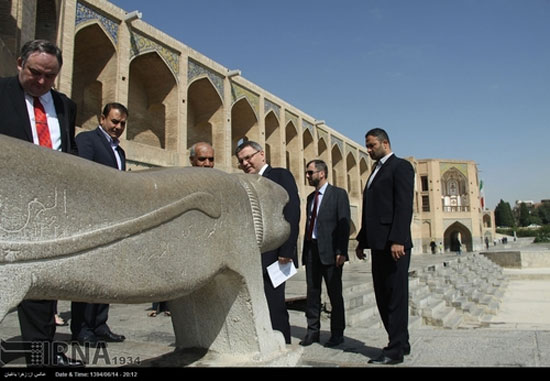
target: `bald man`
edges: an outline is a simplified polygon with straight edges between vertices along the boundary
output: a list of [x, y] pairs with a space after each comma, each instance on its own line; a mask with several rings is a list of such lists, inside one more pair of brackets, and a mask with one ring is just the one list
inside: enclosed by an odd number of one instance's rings
[[190, 150], [190, 154], [189, 158], [190, 162], [193, 167], [201, 167], [214, 168], [214, 150], [212, 146], [208, 143], [204, 142], [199, 142], [192, 145]]

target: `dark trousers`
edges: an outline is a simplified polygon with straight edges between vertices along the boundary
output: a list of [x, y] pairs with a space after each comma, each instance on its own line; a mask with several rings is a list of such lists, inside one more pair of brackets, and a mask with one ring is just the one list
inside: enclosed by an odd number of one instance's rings
[[345, 321], [344, 302], [342, 294], [342, 276], [343, 266], [338, 267], [334, 265], [325, 265], [321, 263], [319, 255], [318, 247], [315, 241], [306, 242], [307, 257], [306, 262], [307, 302], [306, 315], [308, 326], [308, 332], [317, 334], [320, 330], [322, 279], [324, 279], [331, 305], [331, 332], [332, 336], [342, 336], [345, 328]]
[[[21, 333], [22, 338], [26, 352], [26, 361], [28, 365], [32, 365], [49, 364], [55, 353], [64, 352], [64, 349], [59, 349], [52, 346], [56, 329], [55, 321], [56, 301], [52, 300], [24, 300], [17, 307]], [[31, 342], [37, 343], [41, 343], [42, 353], [31, 354], [32, 345]]]
[[100, 336], [107, 334], [110, 330], [106, 323], [108, 318], [109, 304], [86, 303], [80, 302], [71, 302], [71, 330], [73, 339], [84, 338], [95, 335]]
[[408, 249], [405, 256], [397, 261], [394, 261], [389, 250], [381, 250], [383, 251], [372, 250], [372, 271], [376, 301], [380, 315], [389, 338], [388, 346], [383, 349], [385, 356], [395, 359], [402, 358], [405, 350], [410, 348], [408, 328], [408, 271], [410, 263], [410, 249]]
[[18, 307], [18, 316], [20, 324], [22, 339], [25, 341], [53, 341], [56, 329], [55, 318], [56, 301], [52, 300], [23, 300]]
[[275, 289], [265, 269], [263, 273], [264, 283], [264, 290], [268, 306], [272, 328], [275, 330], [282, 332], [285, 339], [286, 344], [290, 344], [291, 342], [290, 322], [285, 300], [285, 283], [283, 283], [276, 288]]

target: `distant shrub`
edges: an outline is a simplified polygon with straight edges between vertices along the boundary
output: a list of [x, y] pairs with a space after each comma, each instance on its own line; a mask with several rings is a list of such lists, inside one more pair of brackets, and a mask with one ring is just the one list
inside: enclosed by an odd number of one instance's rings
[[537, 230], [534, 241], [536, 243], [545, 243], [550, 242], [550, 225], [545, 225]]

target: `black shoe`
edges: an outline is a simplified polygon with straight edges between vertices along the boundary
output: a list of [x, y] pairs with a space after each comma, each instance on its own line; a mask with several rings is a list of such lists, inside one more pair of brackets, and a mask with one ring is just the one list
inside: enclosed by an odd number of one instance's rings
[[79, 345], [86, 347], [95, 348], [99, 348], [106, 347], [106, 346], [105, 342], [100, 340], [100, 338], [95, 335], [88, 335], [86, 336], [78, 337], [72, 341], [76, 341]]
[[320, 341], [320, 337], [319, 333], [307, 333], [303, 340], [298, 343], [302, 346], [308, 346], [314, 343], [315, 342], [319, 343]]
[[406, 357], [406, 355], [410, 355], [411, 351], [411, 347], [412, 346], [409, 345], [405, 346], [403, 350], [403, 353]]
[[51, 367], [61, 367], [80, 368], [85, 367], [85, 365], [82, 361], [68, 358], [68, 357], [61, 353], [62, 354], [57, 354], [55, 355], [51, 364], [48, 365]]
[[393, 365], [398, 364], [403, 362], [403, 357], [397, 359], [393, 359], [382, 354], [378, 357], [370, 360], [368, 362], [369, 364], [386, 365]]
[[108, 331], [108, 332], [102, 335], [97, 335], [98, 338], [106, 342], [122, 342], [126, 339], [124, 335], [119, 335], [114, 333], [110, 331]]
[[327, 347], [334, 347], [339, 345], [343, 343], [344, 341], [344, 337], [341, 335], [337, 336], [331, 336], [329, 340], [329, 341], [326, 342], [324, 346]]

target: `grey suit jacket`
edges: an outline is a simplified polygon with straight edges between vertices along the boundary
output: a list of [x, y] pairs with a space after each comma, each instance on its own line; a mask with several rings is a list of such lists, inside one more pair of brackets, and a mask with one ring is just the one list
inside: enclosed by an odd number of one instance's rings
[[[325, 265], [332, 265], [335, 263], [336, 255], [344, 255], [348, 260], [348, 251], [350, 228], [350, 205], [348, 195], [344, 189], [333, 186], [329, 184], [323, 197], [316, 217], [317, 223], [317, 241], [321, 262]], [[312, 192], [307, 199], [306, 213], [307, 212], [306, 232], [308, 231], [311, 211], [314, 200], [315, 192]], [[308, 243], [304, 241], [304, 246], [302, 256], [302, 263], [306, 264], [309, 251], [307, 248]]]

